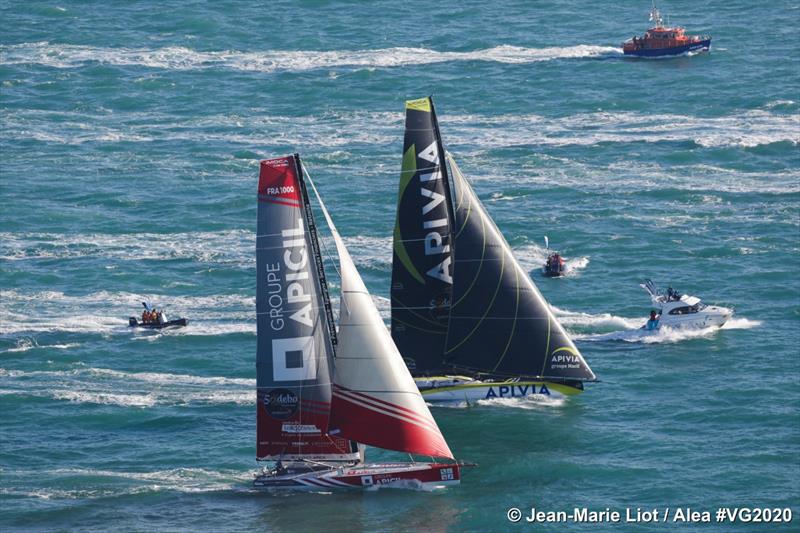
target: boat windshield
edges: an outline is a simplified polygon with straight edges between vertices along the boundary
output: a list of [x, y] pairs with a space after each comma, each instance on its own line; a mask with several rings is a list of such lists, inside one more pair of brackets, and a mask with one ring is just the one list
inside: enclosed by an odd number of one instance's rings
[[693, 314], [698, 312], [706, 307], [706, 305], [702, 303], [698, 303], [698, 304], [690, 306], [685, 306], [677, 307], [669, 311], [669, 315], [676, 315]]

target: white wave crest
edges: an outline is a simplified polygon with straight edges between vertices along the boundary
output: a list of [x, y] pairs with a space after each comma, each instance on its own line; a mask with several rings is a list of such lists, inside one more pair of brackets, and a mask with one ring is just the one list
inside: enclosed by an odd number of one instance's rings
[[7, 260], [52, 259], [68, 259], [90, 257], [123, 260], [166, 260], [189, 259], [204, 263], [236, 263], [247, 265], [255, 263], [255, 232], [240, 230], [227, 230], [229, 231], [188, 233], [88, 234], [35, 233], [0, 233], [0, 259]]
[[[403, 116], [400, 111], [380, 111], [346, 110], [307, 116], [276, 116], [253, 113], [243, 126], [240, 117], [213, 115], [189, 120], [158, 112], [136, 112], [116, 114], [75, 111], [46, 113], [39, 110], [15, 110], [14, 114], [0, 112], [4, 126], [0, 132], [0, 139], [15, 141], [27, 139], [47, 143], [66, 144], [164, 141], [221, 142], [250, 147], [257, 146], [283, 148], [287, 145], [313, 146], [325, 157], [324, 148], [336, 153], [353, 144], [366, 144], [381, 148], [399, 142]], [[682, 142], [709, 148], [749, 148], [783, 142], [800, 144], [800, 113], [783, 111], [777, 108], [741, 111], [721, 116], [698, 116], [661, 113], [656, 115], [630, 111], [599, 111], [552, 117], [532, 114], [480, 115], [443, 114], [440, 121], [453, 152], [460, 156], [484, 153], [488, 150], [536, 146], [590, 146], [602, 143], [637, 143]], [[265, 138], [263, 130], [280, 133]], [[225, 254], [218, 248], [215, 253]]]
[[145, 393], [122, 393], [107, 391], [63, 389], [48, 389], [2, 389], [2, 394], [48, 398], [78, 403], [119, 406], [120, 407], [146, 408], [162, 405], [176, 406], [202, 404], [222, 404], [255, 405], [256, 399], [255, 390], [245, 391], [214, 390], [208, 391], [169, 391], [161, 390]]
[[421, 48], [398, 47], [382, 49], [313, 51], [269, 50], [258, 52], [243, 52], [232, 50], [203, 52], [184, 47], [167, 47], [158, 49], [136, 48], [107, 48], [77, 45], [65, 45], [46, 42], [36, 42], [0, 46], [0, 65], [35, 64], [64, 69], [81, 67], [93, 63], [120, 66], [134, 66], [170, 70], [194, 70], [225, 69], [255, 72], [299, 72], [316, 69], [348, 68], [363, 69], [387, 68], [461, 61], [480, 61], [519, 64], [559, 59], [586, 58], [621, 54], [621, 49], [609, 46], [581, 45], [563, 47], [531, 48], [503, 45], [487, 49], [464, 52], [444, 52]]
[[0, 353], [15, 353], [24, 352], [37, 349], [53, 349], [66, 350], [80, 346], [80, 343], [71, 343], [46, 345], [40, 345], [35, 338], [24, 337], [17, 340], [15, 347], [0, 351]]
[[149, 408], [158, 405], [225, 404], [250, 405], [255, 403], [255, 379], [148, 372], [132, 372], [110, 369], [79, 366], [68, 370], [29, 370], [0, 369], [0, 382], [4, 387], [2, 393], [47, 398], [72, 402], [138, 408]]

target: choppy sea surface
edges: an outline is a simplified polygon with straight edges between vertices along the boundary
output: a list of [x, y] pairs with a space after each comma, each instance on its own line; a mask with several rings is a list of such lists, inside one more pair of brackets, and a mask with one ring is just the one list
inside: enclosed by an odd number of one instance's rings
[[[800, 45], [797, 2], [671, 0], [661, 6], [675, 24], [714, 36], [711, 53], [665, 60], [624, 59], [619, 43], [646, 28], [649, 3], [547, 2], [270, 2], [2, 2], [0, 4], [0, 530], [211, 531], [505, 531], [530, 527], [506, 521], [507, 508], [557, 510], [685, 507], [713, 513], [719, 507], [790, 507], [800, 515], [800, 149]], [[404, 99], [434, 94], [445, 143], [601, 381], [567, 402], [510, 399], [464, 408], [432, 408], [456, 457], [479, 463], [457, 487], [431, 493], [407, 490], [271, 495], [251, 491], [255, 444], [255, 196], [259, 158], [301, 153], [384, 317], [388, 319], [391, 241], [402, 148]], [[735, 318], [722, 329], [641, 334], [651, 304], [638, 284], [646, 278], [736, 309]], [[131, 331], [125, 326], [145, 298], [191, 320], [189, 327], [160, 333]], [[617, 524], [606, 528], [638, 530], [798, 531], [800, 516], [789, 526], [742, 524]], [[545, 280], [536, 273], [545, 258], [543, 235], [569, 259], [570, 276]], [[369, 449], [372, 460], [399, 458], [394, 453]], [[542, 531], [561, 531], [565, 524], [543, 524]], [[594, 530], [597, 526], [568, 524], [574, 530]]]

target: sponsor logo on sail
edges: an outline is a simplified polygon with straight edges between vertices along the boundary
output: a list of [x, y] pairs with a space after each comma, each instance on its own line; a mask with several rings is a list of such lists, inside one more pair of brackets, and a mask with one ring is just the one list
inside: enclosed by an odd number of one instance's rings
[[[445, 256], [441, 262], [426, 272], [426, 275], [452, 285], [450, 245], [445, 243], [445, 237], [449, 238], [448, 219], [433, 211], [443, 203], [446, 208], [446, 197], [435, 190], [442, 177], [437, 142], [434, 141], [431, 145], [419, 152], [418, 157], [426, 162], [422, 165], [433, 165], [419, 174], [420, 188], [420, 193], [425, 199], [422, 206], [423, 229], [427, 231], [424, 240], [424, 252], [426, 256], [437, 255]], [[445, 231], [444, 237], [440, 231]]]
[[263, 401], [266, 412], [273, 418], [278, 419], [287, 419], [291, 417], [297, 412], [299, 404], [299, 400], [296, 394], [287, 389], [274, 389], [266, 394]]
[[300, 424], [284, 423], [282, 426], [282, 432], [286, 433], [295, 434], [320, 434], [321, 430], [314, 425], [304, 424]]

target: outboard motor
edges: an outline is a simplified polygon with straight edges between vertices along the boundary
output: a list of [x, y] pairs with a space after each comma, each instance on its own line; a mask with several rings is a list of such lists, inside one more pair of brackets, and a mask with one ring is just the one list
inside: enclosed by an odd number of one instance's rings
[[129, 317], [129, 327], [134, 327], [138, 325], [137, 319], [134, 317]]

